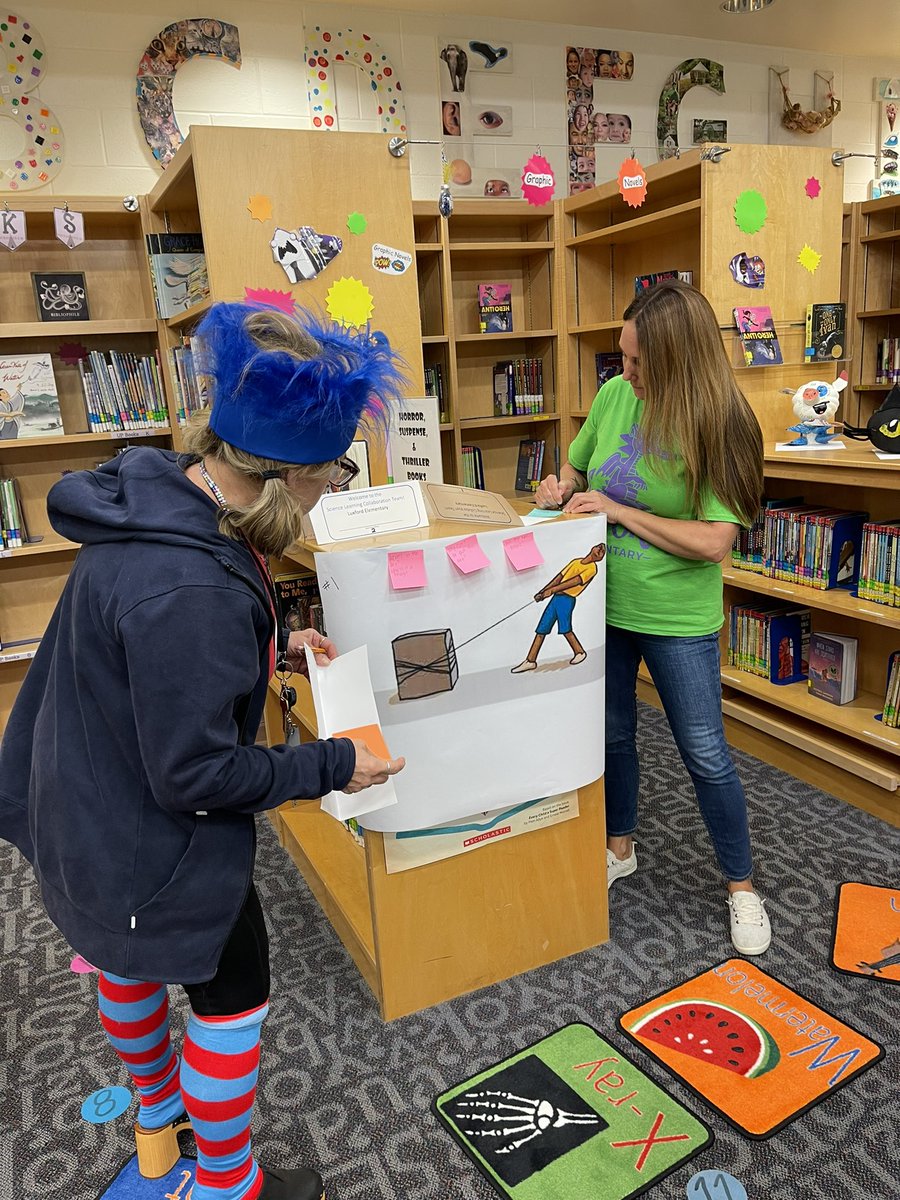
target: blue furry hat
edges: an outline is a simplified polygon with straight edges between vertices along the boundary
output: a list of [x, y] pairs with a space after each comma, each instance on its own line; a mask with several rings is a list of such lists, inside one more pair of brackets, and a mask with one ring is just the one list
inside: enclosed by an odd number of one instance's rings
[[199, 370], [209, 378], [212, 409], [208, 425], [224, 442], [259, 457], [298, 464], [317, 464], [337, 459], [347, 451], [363, 417], [386, 433], [392, 406], [401, 399], [403, 381], [398, 358], [383, 335], [348, 331], [297, 307], [289, 318], [319, 345], [320, 353], [303, 361], [282, 350], [262, 348], [246, 333], [245, 319], [253, 313], [276, 311], [260, 304], [215, 303], [196, 331], [200, 349]]

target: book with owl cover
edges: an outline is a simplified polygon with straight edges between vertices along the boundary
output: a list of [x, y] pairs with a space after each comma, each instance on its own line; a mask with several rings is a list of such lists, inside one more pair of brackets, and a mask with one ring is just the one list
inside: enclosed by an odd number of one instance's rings
[[783, 361], [781, 350], [771, 311], [770, 306], [742, 306], [734, 309], [734, 319], [741, 341], [747, 366], [762, 366], [781, 365]]

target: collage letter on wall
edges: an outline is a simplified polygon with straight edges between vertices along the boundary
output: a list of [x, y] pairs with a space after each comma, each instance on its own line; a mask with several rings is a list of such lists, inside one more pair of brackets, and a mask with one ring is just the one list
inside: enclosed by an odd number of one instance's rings
[[407, 132], [405, 107], [400, 95], [402, 88], [394, 67], [379, 45], [366, 34], [356, 34], [350, 29], [333, 33], [317, 25], [305, 51], [308, 96], [313, 126], [318, 129], [333, 130], [338, 128], [336, 93], [332, 70], [334, 64], [351, 63], [369, 76], [371, 89], [375, 94], [382, 132], [400, 136]]
[[681, 100], [688, 91], [697, 86], [705, 86], [721, 94], [725, 94], [724, 71], [722, 64], [706, 59], [696, 58], [685, 60], [676, 66], [666, 80], [659, 97], [657, 130], [658, 138], [658, 156], [660, 160], [674, 157], [679, 147], [678, 136], [678, 118]]

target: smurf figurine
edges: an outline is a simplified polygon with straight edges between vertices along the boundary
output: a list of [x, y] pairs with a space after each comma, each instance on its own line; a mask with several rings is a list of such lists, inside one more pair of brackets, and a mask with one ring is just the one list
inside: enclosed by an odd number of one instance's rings
[[793, 411], [799, 422], [789, 427], [789, 431], [796, 432], [799, 436], [785, 445], [796, 446], [807, 446], [811, 436], [815, 444], [826, 445], [835, 437], [837, 432], [833, 418], [840, 404], [840, 393], [848, 384], [847, 372], [843, 372], [833, 383], [818, 380], [809, 381], [793, 392], [789, 389], [783, 389], [785, 393], [793, 396]]

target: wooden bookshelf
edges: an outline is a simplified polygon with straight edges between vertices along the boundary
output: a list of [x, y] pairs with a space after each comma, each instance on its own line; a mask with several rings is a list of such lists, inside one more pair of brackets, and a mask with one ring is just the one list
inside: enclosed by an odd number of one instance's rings
[[878, 345], [884, 338], [900, 336], [900, 196], [887, 196], [852, 205], [849, 231], [852, 268], [848, 282], [847, 305], [848, 328], [854, 347], [854, 362], [851, 376], [852, 390], [843, 406], [851, 423], [863, 427], [868, 418], [880, 405], [893, 384], [874, 382], [878, 366]]

